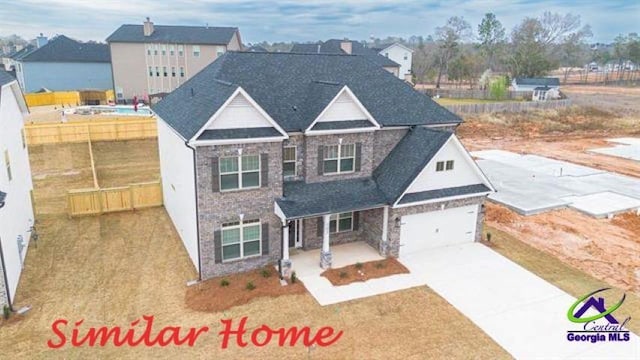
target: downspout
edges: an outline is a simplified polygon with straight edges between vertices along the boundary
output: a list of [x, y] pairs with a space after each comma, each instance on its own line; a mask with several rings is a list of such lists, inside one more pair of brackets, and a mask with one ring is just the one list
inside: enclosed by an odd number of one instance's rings
[[7, 298], [8, 306], [11, 312], [14, 312], [11, 299], [10, 290], [8, 282], [7, 273], [7, 269], [5, 263], [2, 246], [1, 243], [1, 238], [0, 240], [0, 261], [2, 266], [6, 295], [7, 293]]
[[199, 214], [198, 193], [197, 171], [196, 160], [196, 149], [189, 145], [188, 141], [185, 141], [185, 146], [191, 150], [193, 155], [193, 170], [194, 182], [195, 200], [196, 222], [197, 249], [198, 255], [198, 281], [202, 281], [201, 255], [200, 242]]

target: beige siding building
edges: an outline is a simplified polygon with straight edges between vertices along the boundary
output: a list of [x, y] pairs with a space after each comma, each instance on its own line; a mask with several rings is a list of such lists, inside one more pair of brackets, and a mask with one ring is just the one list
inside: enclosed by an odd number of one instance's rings
[[115, 91], [118, 101], [129, 101], [135, 97], [146, 100], [152, 95], [171, 92], [228, 50], [242, 50], [241, 39], [238, 29], [233, 27], [173, 26], [155, 25], [148, 19], [141, 25], [123, 25], [107, 38], [111, 52], [111, 60]]

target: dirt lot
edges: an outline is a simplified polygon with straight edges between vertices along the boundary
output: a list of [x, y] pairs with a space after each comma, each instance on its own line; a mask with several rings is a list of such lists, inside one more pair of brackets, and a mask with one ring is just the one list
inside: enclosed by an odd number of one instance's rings
[[[308, 293], [264, 298], [221, 312], [201, 312], [188, 308], [186, 282], [197, 276], [164, 208], [71, 219], [67, 218], [61, 196], [69, 186], [91, 186], [91, 178], [87, 170], [88, 162], [82, 145], [69, 145], [61, 148], [47, 147], [33, 151], [33, 171], [39, 178], [34, 182], [40, 239], [29, 250], [19, 289], [16, 295], [16, 307], [30, 305], [34, 307], [23, 319], [0, 326], [0, 344], [5, 358], [116, 358], [120, 359], [159, 358], [205, 358], [226, 359], [249, 358], [298, 358], [325, 359], [348, 358], [385, 359], [392, 357], [412, 359], [433, 358], [481, 358], [490, 359], [509, 358], [508, 354], [459, 312], [428, 288], [422, 287], [321, 308]], [[71, 321], [64, 334], [70, 335], [73, 322], [83, 319], [81, 335], [91, 326], [122, 326], [126, 331], [130, 323], [144, 315], [155, 315], [155, 329], [170, 325], [188, 327], [210, 326], [211, 330], [192, 347], [144, 348], [86, 347], [49, 350], [46, 341], [55, 338], [51, 330], [52, 321], [63, 318]], [[307, 325], [316, 330], [323, 325], [345, 331], [338, 343], [328, 348], [280, 348], [276, 346], [221, 349], [217, 333], [222, 327], [219, 319], [232, 319], [236, 321], [245, 316], [249, 318], [247, 326], [251, 330], [265, 323], [273, 328]], [[126, 145], [141, 153], [127, 157], [137, 164], [155, 151], [151, 144]], [[99, 147], [96, 156], [102, 166], [123, 161], [118, 155], [101, 152], [111, 146]], [[129, 166], [123, 179], [144, 177], [134, 170], [148, 171], [140, 166]], [[407, 346], [409, 332], [411, 346]]]
[[[569, 89], [571, 99], [582, 96], [594, 96], [608, 105], [595, 107], [578, 105], [568, 109], [514, 114], [490, 114], [466, 118], [459, 132], [463, 142], [469, 150], [502, 149], [521, 153], [536, 154], [640, 178], [640, 162], [598, 154], [586, 153], [588, 149], [611, 146], [605, 139], [620, 136], [640, 137], [640, 91], [623, 89], [634, 101], [620, 98], [620, 88], [605, 89], [604, 93], [596, 94], [602, 87], [581, 87], [575, 94]], [[542, 251], [601, 280], [618, 287], [640, 293], [640, 226], [635, 215], [618, 216], [612, 221], [604, 219], [598, 220], [567, 209], [527, 217], [521, 216], [505, 208], [490, 204], [487, 211], [487, 224], [505, 232]]]

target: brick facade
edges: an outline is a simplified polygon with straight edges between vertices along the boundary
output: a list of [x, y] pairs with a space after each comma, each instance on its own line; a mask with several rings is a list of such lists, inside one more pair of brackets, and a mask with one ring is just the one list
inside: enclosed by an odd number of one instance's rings
[[296, 177], [286, 179], [286, 181], [291, 181], [304, 180], [306, 171], [304, 164], [305, 155], [306, 153], [304, 137], [303, 135], [291, 135], [288, 139], [283, 141], [283, 147], [296, 146]]
[[[200, 254], [202, 277], [207, 278], [245, 271], [257, 268], [278, 260], [281, 253], [281, 222], [274, 212], [274, 203], [275, 199], [282, 196], [282, 142], [229, 145], [221, 145], [197, 148], [196, 162], [198, 182], [197, 182], [200, 242]], [[260, 218], [261, 222], [269, 224], [269, 253], [266, 255], [215, 264], [214, 231], [220, 230], [223, 223], [239, 221], [239, 214], [244, 214], [244, 220]], [[217, 192], [212, 191], [212, 161], [213, 157], [238, 156], [238, 149], [242, 149], [243, 155], [256, 154], [268, 154], [269, 169], [268, 174], [268, 185], [257, 189]]]
[[408, 128], [399, 128], [401, 129], [385, 130], [377, 131], [374, 135], [374, 146], [375, 150], [373, 154], [373, 169], [377, 168], [384, 159], [398, 143], [408, 132]]
[[[305, 142], [306, 148], [305, 155], [306, 181], [309, 183], [350, 179], [362, 177], [371, 177], [373, 170], [374, 136], [373, 132], [332, 135], [307, 136]], [[361, 164], [360, 171], [350, 173], [331, 175], [318, 175], [318, 150], [319, 146], [338, 145], [341, 138], [343, 144], [352, 144], [361, 143]]]

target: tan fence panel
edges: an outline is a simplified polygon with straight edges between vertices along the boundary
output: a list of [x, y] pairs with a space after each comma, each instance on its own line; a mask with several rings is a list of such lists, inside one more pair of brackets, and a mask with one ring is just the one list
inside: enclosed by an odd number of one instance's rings
[[160, 182], [154, 182], [148, 183], [134, 184], [130, 186], [131, 192], [131, 196], [133, 203], [133, 207], [136, 209], [149, 207], [162, 206], [163, 202], [162, 188]]
[[571, 99], [565, 99], [563, 100], [542, 101], [528, 102], [505, 102], [487, 103], [465, 104], [460, 104], [444, 105], [445, 108], [457, 114], [474, 114], [500, 112], [519, 112], [534, 109], [554, 109], [571, 106]]
[[97, 189], [72, 190], [68, 192], [68, 212], [70, 216], [93, 215], [112, 212], [127, 211], [144, 208], [162, 206], [163, 202], [161, 182], [156, 180], [155, 182], [132, 184], [128, 186], [111, 188]]
[[109, 188], [100, 190], [101, 194], [102, 206], [103, 213], [121, 211], [132, 210], [131, 192], [130, 187], [123, 187], [119, 188]]
[[68, 213], [73, 216], [82, 215], [93, 215], [102, 213], [101, 202], [101, 195], [99, 189], [87, 189], [85, 190], [72, 190], [68, 192]]
[[30, 124], [25, 126], [25, 136], [29, 145], [52, 144], [62, 143], [85, 142], [89, 140], [89, 133], [91, 141], [112, 141], [138, 139], [157, 138], [157, 129], [156, 120], [152, 117], [133, 120], [120, 117], [112, 121], [76, 122], [49, 124]]

